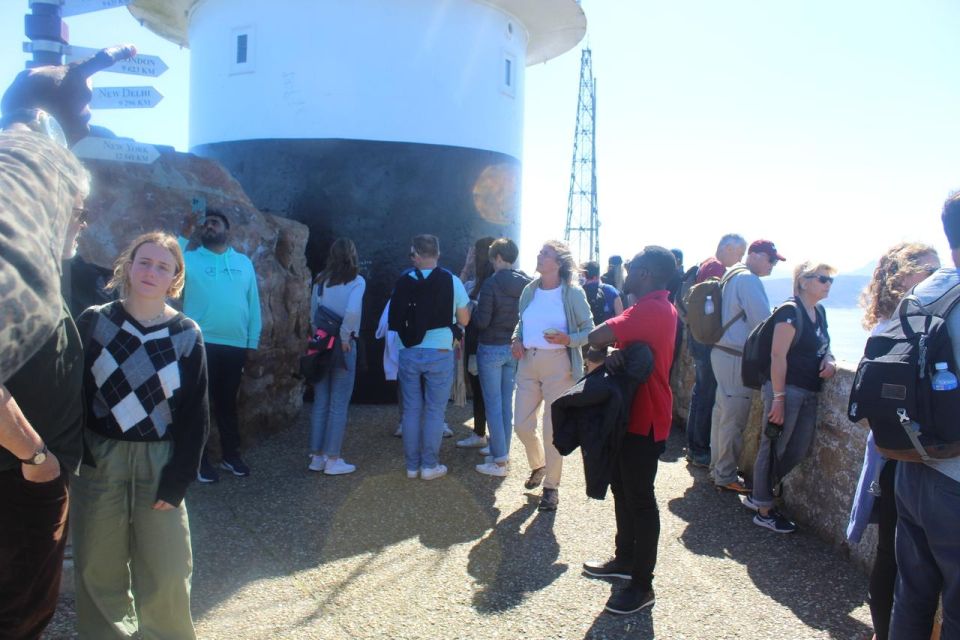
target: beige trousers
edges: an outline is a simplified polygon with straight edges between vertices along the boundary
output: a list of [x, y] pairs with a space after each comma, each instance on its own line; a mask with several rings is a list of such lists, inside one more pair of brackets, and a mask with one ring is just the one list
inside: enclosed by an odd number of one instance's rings
[[[530, 469], [545, 468], [544, 488], [558, 488], [561, 478], [563, 459], [553, 444], [553, 431], [550, 404], [574, 384], [568, 350], [564, 348], [559, 350], [527, 349], [518, 366], [514, 417], [516, 434], [525, 447]], [[542, 406], [542, 440], [537, 430], [538, 418]]]

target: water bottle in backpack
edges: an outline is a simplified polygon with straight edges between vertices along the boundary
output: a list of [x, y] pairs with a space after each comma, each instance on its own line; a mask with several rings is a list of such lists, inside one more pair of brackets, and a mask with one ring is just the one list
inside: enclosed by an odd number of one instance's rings
[[955, 374], [949, 371], [947, 362], [937, 362], [935, 365], [936, 372], [932, 378], [931, 384], [934, 391], [949, 391], [958, 388], [958, 380]]
[[712, 296], [707, 296], [705, 300], [704, 307], [704, 311], [705, 315], [712, 315], [715, 310], [714, 302], [713, 301]]

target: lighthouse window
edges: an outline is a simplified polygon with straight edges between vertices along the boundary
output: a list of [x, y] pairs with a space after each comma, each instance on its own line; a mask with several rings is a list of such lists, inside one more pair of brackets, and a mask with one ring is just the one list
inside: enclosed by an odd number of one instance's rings
[[247, 56], [248, 34], [241, 34], [237, 36], [236, 43], [236, 64], [243, 64], [247, 62]]
[[256, 50], [257, 44], [255, 26], [250, 24], [231, 29], [231, 38], [230, 42], [232, 47], [230, 62], [230, 75], [250, 73], [255, 72]]
[[501, 75], [501, 91], [510, 96], [515, 96], [516, 74], [516, 59], [514, 55], [510, 53], [504, 52]]

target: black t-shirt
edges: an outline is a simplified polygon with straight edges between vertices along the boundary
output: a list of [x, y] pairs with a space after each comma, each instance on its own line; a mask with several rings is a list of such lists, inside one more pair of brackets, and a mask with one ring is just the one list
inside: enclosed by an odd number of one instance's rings
[[798, 301], [796, 308], [788, 305], [779, 307], [774, 314], [774, 324], [785, 322], [796, 328], [798, 316], [803, 325], [799, 339], [788, 351], [787, 360], [786, 384], [816, 392], [820, 391], [822, 380], [819, 376], [820, 362], [829, 350], [829, 337], [825, 314], [818, 313], [816, 322], [812, 321]]
[[[78, 466], [83, 449], [82, 434], [84, 411], [82, 399], [83, 368], [83, 352], [80, 336], [63, 300], [61, 318], [53, 334], [43, 345], [5, 384], [26, 418], [66, 469], [72, 472]], [[12, 453], [0, 447], [0, 470], [18, 468], [21, 464]]]

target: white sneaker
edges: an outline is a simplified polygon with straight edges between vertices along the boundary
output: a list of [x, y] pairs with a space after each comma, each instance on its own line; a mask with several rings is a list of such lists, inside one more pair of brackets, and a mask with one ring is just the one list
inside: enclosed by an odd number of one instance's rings
[[486, 436], [479, 436], [475, 434], [471, 434], [470, 436], [457, 442], [455, 446], [463, 448], [470, 448], [483, 447], [487, 445], [487, 440]]
[[406, 475], [408, 479], [415, 479], [418, 477], [419, 471], [417, 470], [406, 470]]
[[444, 423], [443, 426], [443, 438], [449, 438], [453, 436], [453, 432], [447, 424], [448, 423]]
[[308, 467], [309, 470], [315, 472], [320, 472], [324, 471], [327, 460], [327, 457], [324, 455], [311, 455], [311, 461]]
[[325, 475], [339, 475], [348, 474], [354, 472], [356, 469], [355, 465], [349, 464], [342, 458], [338, 458], [334, 460], [327, 460], [324, 471]]
[[478, 452], [478, 453], [485, 456], [489, 456], [491, 454], [489, 445], [480, 448]]
[[482, 464], [475, 465], [476, 470], [480, 473], [486, 475], [500, 477], [506, 477], [508, 474], [507, 466], [502, 466], [494, 462], [489, 462]]
[[447, 466], [439, 464], [432, 468], [422, 468], [420, 475], [421, 479], [426, 480], [431, 480], [442, 477], [447, 474]]
[[394, 437], [402, 437], [402, 423], [399, 423], [397, 427], [393, 434]]

